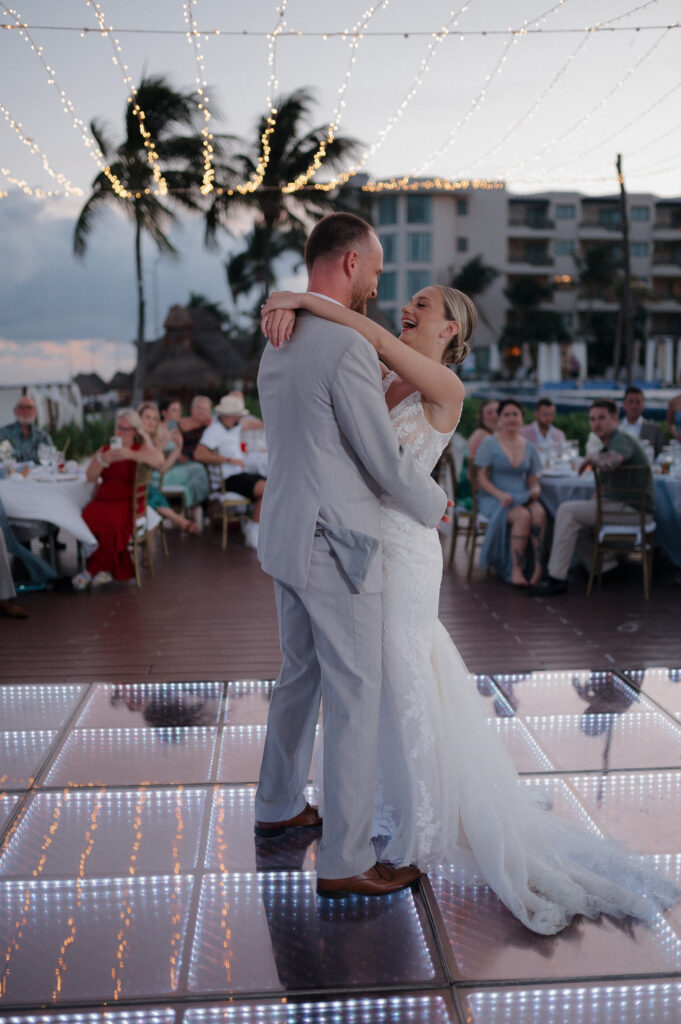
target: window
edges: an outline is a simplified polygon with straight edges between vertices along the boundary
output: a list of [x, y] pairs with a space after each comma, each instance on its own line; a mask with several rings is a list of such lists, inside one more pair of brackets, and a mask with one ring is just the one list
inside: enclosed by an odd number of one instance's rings
[[555, 245], [555, 251], [557, 255], [572, 255], [575, 250], [575, 244], [573, 239], [557, 239]]
[[632, 242], [630, 245], [630, 255], [633, 257], [644, 257], [649, 255], [649, 242]]
[[630, 210], [630, 219], [633, 221], [649, 221], [650, 217], [650, 211], [648, 206], [632, 206]]
[[609, 230], [621, 230], [621, 213], [619, 208], [602, 208], [598, 210], [598, 225]]
[[386, 263], [393, 263], [397, 262], [397, 235], [393, 234], [380, 234], [379, 237], [380, 242], [383, 249], [384, 261]]
[[462, 216], [467, 216], [469, 211], [468, 206], [468, 199], [465, 198], [456, 200], [456, 209], [457, 215]]
[[430, 262], [431, 258], [431, 237], [430, 233], [422, 232], [417, 233], [408, 233], [406, 237], [406, 260], [412, 262]]
[[431, 223], [432, 197], [421, 195], [409, 195], [407, 198], [407, 223]]
[[559, 314], [563, 325], [565, 329], [570, 330], [574, 325], [574, 314], [571, 312], [563, 312]]
[[556, 219], [563, 219], [570, 220], [575, 218], [575, 208], [574, 204], [564, 204], [556, 204], [555, 213]]
[[395, 224], [397, 221], [397, 196], [392, 195], [383, 196], [378, 199], [378, 220], [379, 224]]
[[395, 301], [397, 296], [397, 276], [396, 272], [385, 272], [380, 276], [378, 286], [378, 298], [379, 302], [390, 301]]
[[457, 238], [456, 248], [457, 252], [464, 253], [468, 251], [468, 238], [461, 236]]
[[431, 282], [431, 276], [429, 272], [424, 270], [410, 270], [406, 276], [407, 292], [410, 298], [417, 292], [428, 286]]

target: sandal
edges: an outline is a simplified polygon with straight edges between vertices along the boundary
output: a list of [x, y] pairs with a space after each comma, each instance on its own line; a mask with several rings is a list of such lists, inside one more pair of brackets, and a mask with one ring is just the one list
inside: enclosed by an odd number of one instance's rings
[[82, 591], [90, 587], [92, 580], [92, 576], [86, 569], [73, 577], [71, 581], [74, 590], [78, 591]]

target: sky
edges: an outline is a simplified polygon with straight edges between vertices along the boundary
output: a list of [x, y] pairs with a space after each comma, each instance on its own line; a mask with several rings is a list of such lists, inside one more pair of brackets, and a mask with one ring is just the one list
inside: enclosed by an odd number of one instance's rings
[[[64, 380], [74, 373], [95, 371], [107, 380], [116, 369], [133, 367], [136, 324], [132, 226], [121, 216], [110, 212], [97, 223], [83, 260], [72, 256], [72, 227], [97, 170], [86, 126], [94, 117], [119, 138], [129, 88], [112, 58], [117, 52], [134, 84], [143, 73], [166, 75], [177, 88], [195, 89], [198, 77], [208, 82], [213, 129], [252, 138], [255, 124], [273, 96], [306, 86], [317, 98], [313, 124], [338, 123], [338, 130], [363, 143], [361, 171], [377, 178], [408, 175], [500, 179], [515, 193], [558, 188], [602, 195], [616, 191], [615, 158], [621, 152], [628, 191], [681, 196], [681, 63], [681, 0], [470, 0], [453, 8], [453, 0], [343, 0], [260, 0], [247, 6], [224, 0], [22, 0], [15, 12], [28, 27], [26, 39], [16, 30], [0, 31], [0, 190], [0, 259], [0, 384]], [[148, 337], [158, 337], [168, 307], [197, 291], [231, 309], [224, 267], [225, 256], [240, 247], [239, 228], [221, 238], [218, 253], [205, 251], [200, 220], [185, 217], [171, 236], [181, 256], [160, 259], [151, 243], [144, 248]], [[43, 199], [25, 193], [15, 182], [24, 180], [27, 189], [61, 189], [45, 165], [84, 195]], [[201, 32], [200, 65], [185, 32], [187, 15]], [[0, 24], [15, 24], [8, 5], [0, 2]], [[339, 33], [360, 28], [364, 36], [354, 45]], [[97, 32], [97, 14], [115, 31], [106, 37]], [[20, 123], [25, 143], [10, 123]]]

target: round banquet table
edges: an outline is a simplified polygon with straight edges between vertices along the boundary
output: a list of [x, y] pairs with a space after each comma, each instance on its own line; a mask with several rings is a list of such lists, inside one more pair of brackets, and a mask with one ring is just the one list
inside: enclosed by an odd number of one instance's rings
[[[656, 539], [675, 565], [681, 569], [681, 477], [667, 475], [653, 475], [656, 501], [655, 519], [657, 524]], [[558, 508], [564, 501], [577, 500], [587, 500], [593, 496], [595, 485], [593, 473], [587, 470], [580, 478], [575, 472], [567, 471], [561, 474], [555, 474], [550, 471], [543, 473], [540, 477], [542, 503], [550, 514], [555, 518]]]
[[87, 553], [91, 553], [97, 546], [97, 540], [81, 516], [81, 511], [91, 498], [94, 485], [87, 481], [84, 474], [57, 474], [33, 473], [26, 478], [15, 472], [8, 478], [0, 480], [0, 498], [9, 519], [46, 521], [69, 532], [82, 543]]

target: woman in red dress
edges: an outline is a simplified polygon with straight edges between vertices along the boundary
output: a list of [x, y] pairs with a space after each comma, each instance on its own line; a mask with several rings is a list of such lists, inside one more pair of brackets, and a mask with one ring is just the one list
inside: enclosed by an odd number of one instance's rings
[[115, 423], [115, 437], [121, 439], [120, 446], [104, 446], [95, 453], [86, 471], [87, 479], [92, 482], [101, 479], [93, 500], [83, 509], [82, 516], [98, 541], [98, 547], [88, 560], [86, 570], [73, 578], [73, 588], [80, 590], [117, 580], [126, 580], [134, 577], [134, 567], [128, 549], [133, 526], [132, 517], [132, 498], [137, 464], [142, 463], [158, 469], [164, 460], [162, 454], [151, 442], [136, 411], [128, 408], [118, 411]]

